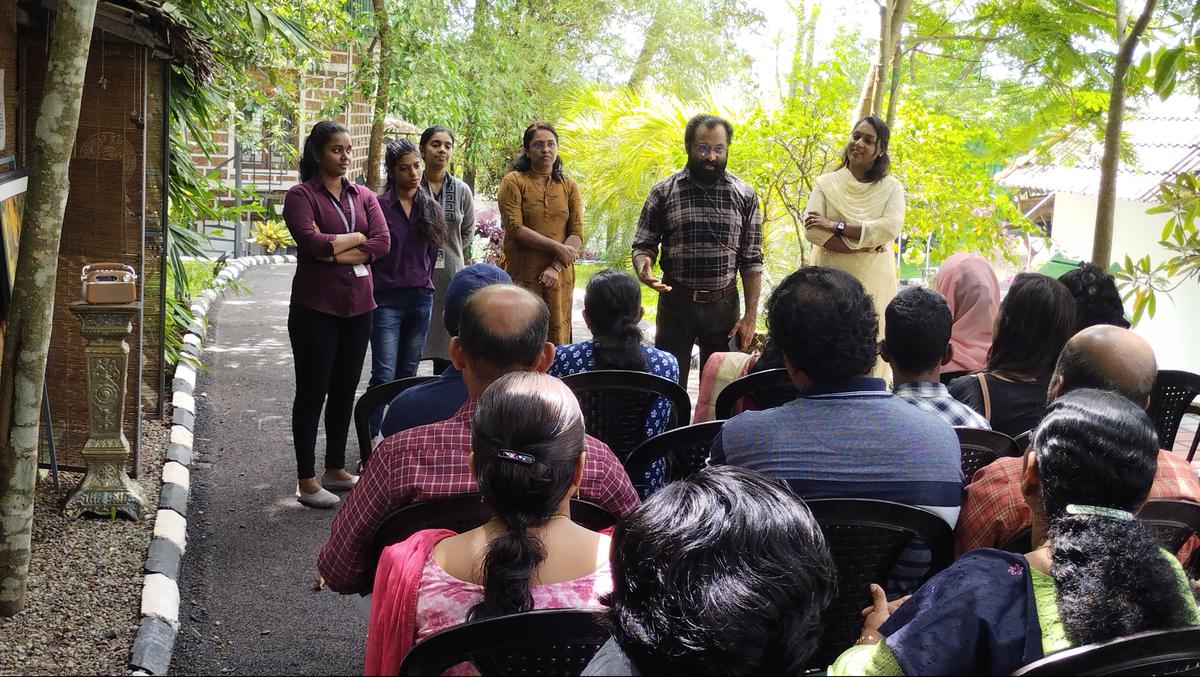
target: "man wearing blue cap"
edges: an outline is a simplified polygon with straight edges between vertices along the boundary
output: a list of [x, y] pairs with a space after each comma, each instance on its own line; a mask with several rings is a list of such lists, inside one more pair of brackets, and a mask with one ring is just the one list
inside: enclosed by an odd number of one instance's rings
[[[449, 366], [437, 379], [410, 388], [397, 395], [390, 404], [381, 426], [381, 434], [386, 437], [411, 428], [448, 419], [453, 416], [467, 399], [468, 395], [462, 372], [453, 366]], [[511, 284], [512, 280], [505, 271], [491, 264], [479, 263], [465, 267], [455, 274], [447, 288], [444, 301], [444, 324], [450, 337], [457, 337], [462, 308], [473, 293], [484, 287], [495, 284]]]

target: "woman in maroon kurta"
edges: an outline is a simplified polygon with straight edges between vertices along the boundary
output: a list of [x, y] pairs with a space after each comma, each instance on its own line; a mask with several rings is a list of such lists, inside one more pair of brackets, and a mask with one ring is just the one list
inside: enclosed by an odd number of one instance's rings
[[[345, 177], [351, 162], [351, 144], [347, 129], [334, 121], [317, 122], [306, 139], [300, 163], [300, 182], [286, 193], [283, 217], [298, 246], [298, 265], [293, 281], [288, 323], [296, 376], [296, 392], [292, 414], [292, 429], [297, 460], [297, 499], [306, 506], [329, 509], [341, 500], [328, 490], [350, 490], [358, 478], [345, 470], [345, 453], [354, 400], [371, 331], [374, 303], [370, 263], [390, 250], [390, 235], [377, 199], [370, 190], [350, 183]], [[321, 483], [315, 478], [315, 443], [322, 406], [325, 410], [326, 453], [325, 470]]]

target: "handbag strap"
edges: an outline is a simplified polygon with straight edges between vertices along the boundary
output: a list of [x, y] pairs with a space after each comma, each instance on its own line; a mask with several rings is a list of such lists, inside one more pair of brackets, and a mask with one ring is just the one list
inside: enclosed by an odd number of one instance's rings
[[991, 421], [991, 415], [990, 396], [988, 387], [984, 373], [978, 373], [976, 376], [980, 385], [983, 402], [983, 406], [984, 410], [983, 415], [990, 425]]

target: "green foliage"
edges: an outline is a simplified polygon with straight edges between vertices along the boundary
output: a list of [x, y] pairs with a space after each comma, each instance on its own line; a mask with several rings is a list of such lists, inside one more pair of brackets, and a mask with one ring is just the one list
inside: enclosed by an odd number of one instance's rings
[[294, 239], [284, 223], [280, 220], [255, 221], [248, 241], [263, 246], [267, 253], [274, 253], [276, 249], [296, 246]]
[[1163, 228], [1159, 245], [1173, 254], [1155, 265], [1147, 254], [1136, 260], [1127, 254], [1120, 269], [1115, 276], [1123, 289], [1125, 300], [1133, 299], [1133, 323], [1137, 323], [1144, 314], [1153, 317], [1156, 309], [1156, 293], [1169, 293], [1188, 281], [1200, 282], [1200, 232], [1197, 228], [1197, 222], [1200, 218], [1200, 180], [1193, 174], [1181, 173], [1172, 180], [1163, 182], [1159, 188], [1158, 205], [1148, 209], [1148, 213], [1171, 214]]

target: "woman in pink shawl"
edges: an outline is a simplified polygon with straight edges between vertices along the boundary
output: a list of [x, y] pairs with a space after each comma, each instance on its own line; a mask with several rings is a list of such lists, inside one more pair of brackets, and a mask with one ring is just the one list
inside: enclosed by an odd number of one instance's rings
[[936, 290], [946, 298], [953, 317], [952, 331], [950, 343], [953, 347], [953, 359], [942, 367], [941, 379], [943, 383], [963, 374], [980, 371], [985, 368], [993, 334], [993, 327], [1001, 298], [998, 279], [987, 260], [975, 254], [957, 253], [945, 260], [939, 270], [935, 282]]

